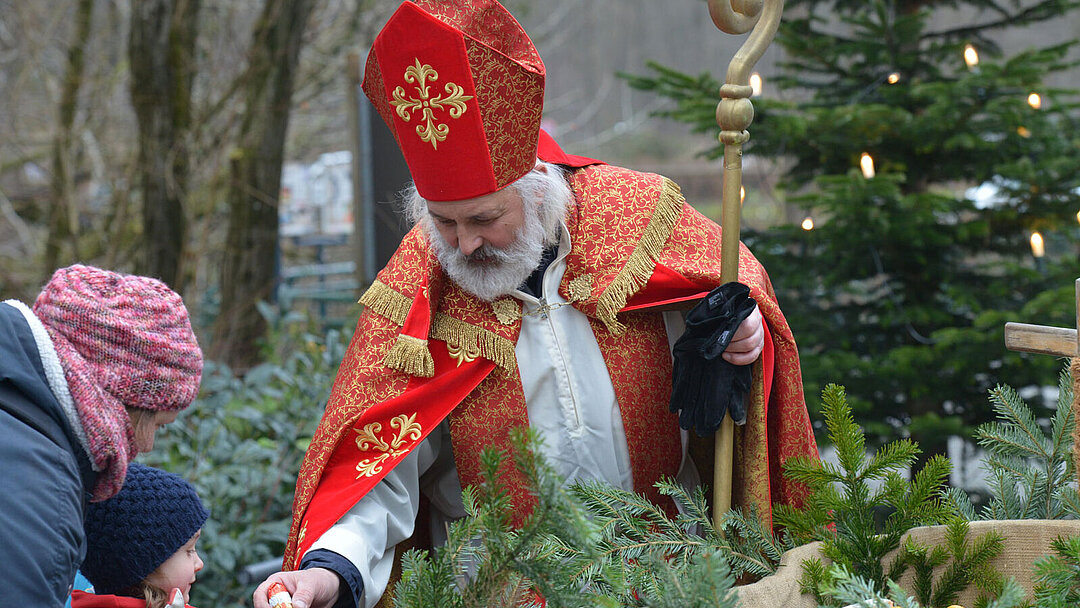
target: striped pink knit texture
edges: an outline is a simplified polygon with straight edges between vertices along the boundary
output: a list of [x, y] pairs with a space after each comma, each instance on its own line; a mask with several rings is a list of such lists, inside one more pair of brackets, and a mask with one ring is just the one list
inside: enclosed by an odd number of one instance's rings
[[121, 274], [80, 264], [57, 270], [38, 296], [33, 309], [51, 337], [63, 367], [71, 394], [88, 439], [92, 459], [99, 476], [93, 500], [102, 500], [120, 490], [128, 461], [136, 455], [134, 434], [125, 407], [170, 411], [185, 409], [195, 398], [200, 386], [203, 358], [181, 297], [157, 279]]

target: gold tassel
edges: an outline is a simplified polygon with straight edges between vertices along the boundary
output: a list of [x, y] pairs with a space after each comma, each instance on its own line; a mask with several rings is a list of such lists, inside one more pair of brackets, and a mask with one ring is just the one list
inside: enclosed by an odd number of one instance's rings
[[434, 374], [434, 364], [432, 356], [429, 350], [427, 341], [409, 335], [399, 334], [394, 344], [383, 359], [383, 364], [390, 368], [398, 370], [413, 376], [431, 378]]
[[513, 342], [490, 331], [451, 317], [442, 313], [436, 313], [434, 317], [430, 337], [434, 339], [443, 340], [451, 347], [459, 349], [473, 347], [479, 350], [480, 356], [496, 363], [496, 365], [510, 372], [516, 371], [516, 361], [515, 346]]
[[657, 206], [641, 238], [624, 267], [600, 296], [597, 303], [597, 316], [614, 333], [618, 335], [625, 331], [625, 326], [617, 320], [617, 314], [625, 306], [628, 299], [645, 285], [654, 272], [656, 262], [679, 219], [684, 201], [679, 186], [665, 177]]
[[400, 326], [404, 325], [407, 316], [413, 301], [376, 279], [360, 299], [359, 303]]

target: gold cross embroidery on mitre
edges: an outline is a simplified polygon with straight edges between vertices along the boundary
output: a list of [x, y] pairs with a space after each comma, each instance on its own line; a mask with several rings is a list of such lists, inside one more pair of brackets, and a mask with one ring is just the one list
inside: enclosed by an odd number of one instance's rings
[[396, 436], [393, 432], [382, 438], [378, 435], [382, 430], [382, 425], [378, 422], [369, 423], [360, 430], [353, 429], [358, 435], [356, 442], [358, 448], [362, 451], [369, 451], [369, 446], [380, 453], [373, 458], [360, 460], [355, 467], [359, 474], [357, 478], [376, 475], [382, 472], [382, 465], [385, 461], [402, 455], [408, 451], [404, 447], [407, 441], [416, 441], [422, 436], [422, 426], [415, 422], [416, 413], [410, 415], [401, 414], [391, 419], [390, 426], [397, 430]]
[[404, 78], [406, 82], [415, 83], [418, 97], [406, 98], [406, 90], [402, 85], [395, 88], [391, 102], [400, 118], [406, 122], [410, 121], [415, 110], [422, 110], [421, 119], [425, 124], [418, 125], [415, 130], [422, 141], [429, 143], [437, 150], [437, 143], [445, 140], [449, 132], [449, 126], [435, 122], [435, 110], [447, 110], [451, 119], [459, 119], [468, 107], [465, 102], [474, 98], [464, 94], [464, 89], [456, 83], [449, 82], [444, 86], [446, 97], [439, 95], [432, 97], [429, 90], [432, 86], [427, 84], [428, 80], [434, 81], [438, 80], [438, 74], [429, 64], [423, 64], [416, 58], [415, 64], [406, 68]]

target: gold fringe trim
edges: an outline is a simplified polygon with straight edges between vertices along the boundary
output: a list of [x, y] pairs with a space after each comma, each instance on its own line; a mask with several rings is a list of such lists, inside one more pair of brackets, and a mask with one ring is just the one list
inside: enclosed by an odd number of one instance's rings
[[398, 370], [410, 375], [429, 378], [434, 375], [434, 363], [426, 340], [399, 333], [394, 344], [383, 359], [383, 364], [390, 368]]
[[360, 299], [359, 303], [400, 326], [404, 324], [412, 304], [412, 300], [376, 279]]
[[673, 181], [664, 178], [660, 196], [657, 206], [641, 238], [624, 267], [599, 297], [597, 304], [597, 316], [612, 332], [618, 335], [625, 331], [625, 326], [617, 320], [617, 314], [625, 306], [628, 299], [645, 285], [654, 272], [656, 261], [673, 231], [679, 219], [684, 201], [679, 188]]
[[493, 361], [498, 366], [509, 372], [516, 371], [516, 363], [515, 344], [510, 340], [502, 337], [488, 330], [475, 326], [441, 313], [436, 313], [433, 320], [430, 338], [446, 341], [449, 348], [469, 350], [473, 348], [477, 349], [483, 358]]

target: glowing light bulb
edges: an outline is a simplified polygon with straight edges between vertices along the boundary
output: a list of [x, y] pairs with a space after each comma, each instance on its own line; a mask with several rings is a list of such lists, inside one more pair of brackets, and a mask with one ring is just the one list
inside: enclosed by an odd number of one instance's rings
[[875, 177], [875, 171], [873, 158], [868, 153], [864, 152], [861, 156], [860, 162], [863, 175], [867, 179], [871, 179]]
[[1042, 258], [1045, 254], [1045, 249], [1043, 237], [1038, 231], [1032, 233], [1030, 239], [1030, 243], [1033, 256], [1037, 258]]
[[1078, 211], [1076, 215], [1077, 221], [1079, 224], [1080, 222], [1080, 211]]
[[1040, 95], [1036, 92], [1031, 92], [1026, 100], [1030, 107], [1037, 110], [1041, 108], [1042, 104], [1042, 100]]
[[741, 186], [740, 189], [740, 204], [744, 204], [746, 196], [746, 191], [745, 186]]
[[1018, 135], [1025, 138], [1030, 138], [1032, 134], [1030, 130], [1023, 126], [1018, 126], [1017, 131]]
[[964, 60], [968, 68], [969, 69], [973, 69], [978, 65], [979, 61], [978, 51], [970, 44], [965, 44], [963, 54]]
[[763, 81], [762, 76], [757, 72], [755, 72], [750, 76], [749, 83], [752, 89], [752, 96], [757, 96], [761, 95], [763, 86]]
[[894, 72], [889, 74], [886, 81], [890, 84], [894, 84], [898, 83], [901, 77], [899, 72]]
[[801, 225], [802, 229], [806, 231], [810, 231], [814, 229], [814, 223], [813, 219], [808, 215], [803, 221]]

